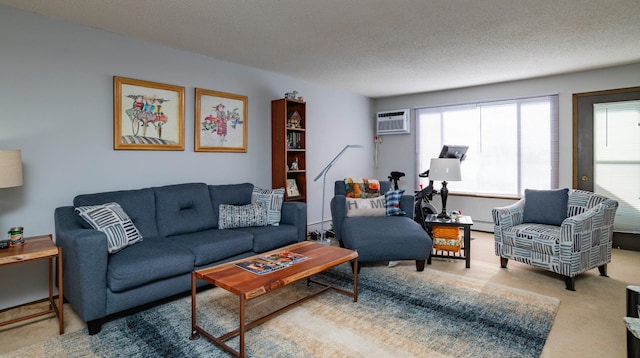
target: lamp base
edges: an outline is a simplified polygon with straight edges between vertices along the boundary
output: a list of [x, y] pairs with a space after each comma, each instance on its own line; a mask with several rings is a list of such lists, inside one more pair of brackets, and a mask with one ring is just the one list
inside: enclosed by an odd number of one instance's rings
[[321, 237], [316, 241], [317, 243], [325, 245], [330, 246], [332, 242], [331, 241], [330, 239], [325, 237]]
[[450, 220], [452, 218], [445, 212], [440, 212], [442, 213], [438, 214], [437, 218], [440, 219]]

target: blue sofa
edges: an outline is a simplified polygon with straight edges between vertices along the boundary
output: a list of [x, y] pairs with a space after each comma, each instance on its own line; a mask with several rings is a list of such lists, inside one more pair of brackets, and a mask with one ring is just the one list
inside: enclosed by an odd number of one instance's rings
[[[395, 216], [362, 216], [348, 217], [347, 212], [347, 202], [345, 182], [341, 180], [334, 183], [334, 196], [331, 201], [331, 207], [332, 221], [336, 237], [342, 247], [358, 251], [358, 261], [362, 263], [369, 262], [395, 261], [406, 260], [415, 260], [417, 271], [423, 271], [427, 260], [432, 250], [432, 239], [423, 228], [413, 220], [414, 214], [414, 196], [406, 194], [401, 197], [399, 207], [406, 214]], [[382, 195], [391, 189], [391, 183], [387, 181], [380, 181], [380, 191]]]
[[[99, 332], [103, 322], [122, 312], [191, 290], [191, 271], [253, 255], [305, 240], [306, 232], [306, 204], [297, 202], [283, 202], [281, 212], [281, 219], [278, 226], [247, 227], [231, 229], [218, 229], [219, 204], [241, 205], [250, 204], [254, 186], [249, 183], [226, 185], [209, 185], [202, 183], [188, 183], [158, 187], [81, 195], [74, 197], [73, 206], [58, 207], [55, 211], [55, 242], [63, 250], [64, 296], [81, 319], [87, 323], [90, 335]], [[117, 202], [131, 219], [144, 239], [111, 255], [107, 250], [107, 238], [103, 232], [93, 229], [74, 211], [75, 207]], [[198, 281], [199, 287], [207, 284], [202, 281]]]

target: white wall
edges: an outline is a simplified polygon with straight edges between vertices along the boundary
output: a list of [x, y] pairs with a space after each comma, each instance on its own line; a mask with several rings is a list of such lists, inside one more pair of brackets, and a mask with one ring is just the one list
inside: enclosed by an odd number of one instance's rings
[[[577, 93], [638, 86], [640, 82], [640, 64], [624, 66], [520, 81], [451, 90], [377, 99], [374, 105], [375, 111], [409, 108], [413, 109], [440, 105], [455, 104], [538, 95], [559, 94], [559, 160], [560, 164], [559, 183], [560, 187], [572, 187], [573, 180], [572, 165], [573, 148], [572, 131], [573, 116], [572, 107], [572, 94]], [[417, 174], [429, 168], [415, 168], [416, 147], [415, 142], [415, 119], [412, 110], [412, 135], [391, 135], [383, 137], [383, 142], [379, 147], [379, 162], [376, 173], [378, 177], [387, 176], [390, 171], [395, 170], [405, 172], [407, 177], [400, 180], [404, 188], [415, 190]], [[474, 218], [474, 229], [492, 231], [491, 208], [511, 204], [513, 200], [490, 199], [482, 198], [457, 197], [450, 194], [446, 207], [451, 210], [459, 209]], [[435, 206], [441, 208], [440, 197], [435, 197]]]
[[[26, 236], [54, 233], [53, 213], [56, 207], [72, 204], [73, 197], [79, 194], [189, 182], [220, 184], [250, 182], [264, 188], [271, 187], [271, 167], [270, 102], [295, 89], [307, 99], [308, 223], [320, 222], [322, 184], [311, 180], [345, 144], [356, 143], [365, 145], [366, 149], [350, 151], [327, 176], [328, 182], [348, 176], [373, 176], [371, 100], [365, 97], [264, 71], [56, 20], [6, 7], [0, 5], [0, 149], [21, 149], [23, 157], [24, 186], [0, 190], [0, 237], [12, 226], [24, 226]], [[113, 75], [176, 85], [185, 86], [185, 151], [113, 151]], [[248, 153], [197, 153], [193, 152], [194, 110], [194, 91], [196, 87], [248, 96]], [[48, 295], [44, 263], [29, 263], [0, 268], [0, 309]], [[324, 217], [330, 217], [327, 204]]]

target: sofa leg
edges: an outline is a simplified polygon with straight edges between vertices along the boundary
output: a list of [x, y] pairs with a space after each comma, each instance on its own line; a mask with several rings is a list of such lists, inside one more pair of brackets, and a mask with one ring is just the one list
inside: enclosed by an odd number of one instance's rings
[[507, 258], [501, 257], [500, 258], [500, 264], [501, 268], [507, 268], [508, 260]]
[[575, 276], [573, 277], [564, 276], [565, 279], [566, 289], [571, 291], [575, 291]]
[[89, 335], [94, 335], [100, 332], [102, 323], [100, 319], [96, 320], [89, 321], [87, 322], [87, 326]]
[[598, 271], [599, 270], [601, 276], [608, 277], [607, 272], [607, 266], [606, 264], [598, 267]]
[[416, 260], [416, 268], [418, 272], [420, 272], [424, 271], [425, 265], [425, 261], [427, 260]]

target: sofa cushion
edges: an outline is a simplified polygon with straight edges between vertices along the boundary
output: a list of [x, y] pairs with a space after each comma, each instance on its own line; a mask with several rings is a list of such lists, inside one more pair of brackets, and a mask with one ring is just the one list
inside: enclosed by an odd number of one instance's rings
[[260, 253], [298, 242], [298, 235], [297, 228], [293, 225], [283, 224], [277, 227], [272, 226], [260, 227], [254, 227], [233, 229], [233, 231], [240, 231], [250, 233], [253, 237], [253, 252]]
[[[154, 237], [158, 236], [158, 232], [156, 222], [155, 198], [152, 190], [148, 188], [146, 189], [117, 191], [79, 195], [74, 198], [73, 203], [74, 207], [99, 205], [111, 202], [117, 202], [127, 214], [143, 237]], [[87, 228], [91, 227], [87, 224]]]
[[156, 200], [158, 227], [159, 233], [165, 237], [169, 236], [201, 231], [217, 227], [216, 216], [210, 198], [206, 183], [187, 183], [153, 188]]
[[218, 229], [227, 229], [243, 227], [262, 226], [267, 226], [268, 222], [267, 217], [267, 211], [264, 202], [258, 202], [254, 204], [238, 205], [219, 204], [219, 214]]
[[107, 286], [114, 292], [121, 292], [156, 281], [175, 276], [181, 275], [192, 271], [194, 266], [194, 256], [191, 251], [177, 245], [163, 237], [154, 237], [129, 247], [109, 256], [107, 275]]
[[214, 219], [216, 226], [219, 220], [218, 215], [219, 214], [218, 209], [220, 204], [239, 205], [245, 205], [251, 203], [252, 192], [254, 185], [250, 183], [242, 183], [240, 184], [216, 185], [209, 185], [208, 189], [211, 202], [214, 209]]
[[143, 240], [143, 238], [136, 227], [128, 216], [118, 203], [106, 203], [106, 204], [91, 206], [81, 206], [74, 209], [91, 227], [104, 233], [107, 238], [107, 251], [111, 254], [117, 252], [126, 247]]
[[565, 189], [542, 190], [525, 189], [525, 200], [523, 218], [523, 223], [535, 223], [560, 226], [567, 216], [568, 208], [568, 189], [564, 188]]
[[385, 216], [387, 215], [385, 196], [378, 196], [380, 197], [366, 199], [346, 198], [346, 217], [361, 216]]
[[400, 202], [404, 193], [404, 189], [400, 190], [390, 190], [385, 193], [386, 211], [386, 216], [392, 216], [405, 215], [406, 213], [400, 207]]
[[253, 245], [253, 238], [251, 234], [246, 232], [231, 230], [210, 229], [210, 230], [173, 236], [168, 238], [176, 245], [178, 245], [190, 251], [195, 258], [195, 266], [200, 266], [212, 263], [247, 252], [251, 252]]
[[283, 201], [284, 193], [284, 188], [274, 189], [261, 189], [257, 187], [253, 187], [252, 194], [251, 203], [263, 202], [267, 211], [268, 221], [268, 225], [278, 226], [280, 222], [281, 218], [281, 209]]

